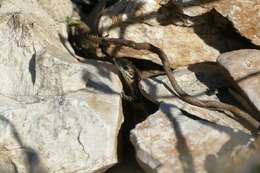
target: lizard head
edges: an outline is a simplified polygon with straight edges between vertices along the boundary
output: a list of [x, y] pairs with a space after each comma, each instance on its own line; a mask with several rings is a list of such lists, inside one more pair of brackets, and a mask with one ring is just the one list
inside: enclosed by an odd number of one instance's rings
[[137, 73], [136, 68], [132, 63], [131, 61], [124, 59], [114, 59], [115, 64], [126, 81], [130, 82], [136, 79], [137, 78], [137, 74], [135, 73]]

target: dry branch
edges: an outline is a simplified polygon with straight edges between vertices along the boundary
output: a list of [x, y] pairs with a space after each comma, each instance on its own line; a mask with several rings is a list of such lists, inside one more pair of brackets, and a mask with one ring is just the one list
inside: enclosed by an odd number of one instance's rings
[[200, 100], [189, 95], [184, 91], [181, 88], [178, 84], [173, 75], [170, 66], [169, 61], [166, 54], [165, 55], [164, 51], [157, 47], [149, 43], [137, 43], [133, 41], [124, 39], [116, 38], [105, 38], [92, 35], [86, 33], [84, 29], [81, 29], [79, 26], [79, 31], [86, 39], [90, 41], [104, 46], [115, 45], [124, 46], [132, 48], [138, 50], [147, 50], [152, 52], [158, 55], [163, 65], [163, 67], [170, 82], [172, 86], [176, 93], [176, 96], [180, 98], [182, 100], [192, 105], [219, 111], [220, 110], [224, 111], [228, 111], [232, 113], [238, 117], [239, 119], [243, 121], [246, 127], [254, 132], [258, 132], [260, 128], [260, 122], [254, 119], [251, 115], [247, 113], [235, 106], [215, 101], [210, 101]]

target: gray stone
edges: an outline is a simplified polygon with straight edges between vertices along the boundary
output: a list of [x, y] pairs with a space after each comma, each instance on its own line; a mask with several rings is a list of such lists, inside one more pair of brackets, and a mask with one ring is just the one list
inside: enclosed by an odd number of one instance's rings
[[158, 112], [151, 116], [143, 122], [137, 125], [135, 129], [131, 131], [131, 140], [136, 150], [136, 156], [140, 164], [147, 173], [153, 172], [164, 173], [201, 172], [199, 173], [208, 172], [212, 172], [221, 165], [218, 165], [218, 160], [226, 157], [232, 153], [236, 146], [241, 145], [245, 145], [250, 139], [250, 135], [238, 130], [236, 131], [229, 127], [189, 118], [185, 115], [176, 107], [172, 104], [162, 103]]
[[[173, 9], [165, 10], [167, 11], [160, 10], [161, 6], [160, 1], [154, 0], [122, 0], [111, 7], [101, 18], [99, 25], [100, 30], [103, 31], [104, 36], [107, 36], [113, 38], [123, 38], [139, 42], [146, 42], [151, 43], [160, 48], [166, 53], [169, 59], [171, 67], [175, 68], [175, 67], [202, 62], [215, 62], [221, 51], [233, 49], [241, 46], [240, 41], [222, 35], [222, 33], [215, 27], [206, 22], [200, 26], [196, 26], [196, 28], [181, 26], [177, 26], [175, 20], [181, 20], [176, 17]], [[125, 56], [148, 60], [156, 63], [161, 64], [160, 60], [156, 54], [146, 51], [135, 50], [121, 46], [119, 47], [110, 46], [108, 50], [109, 54], [121, 57]]]
[[1, 81], [0, 90], [0, 171], [26, 173], [63, 173], [76, 172], [80, 173], [91, 172], [103, 172], [117, 162], [117, 137], [119, 129], [123, 120], [120, 94], [122, 90], [121, 83], [112, 65], [102, 62], [87, 60], [85, 64], [79, 63], [68, 51], [60, 40], [59, 35], [65, 36], [65, 25], [56, 23], [54, 19], [41, 8], [36, 2], [28, 1], [21, 2], [18, 0], [13, 2], [9, 1], [4, 1], [0, 10], [0, 77]]
[[[220, 166], [219, 160], [229, 157], [236, 146], [245, 145], [250, 141], [251, 136], [248, 131], [238, 122], [231, 118], [233, 115], [209, 110], [192, 106], [182, 101], [173, 95], [167, 88], [171, 88], [168, 79], [164, 76], [160, 76], [144, 80], [140, 83], [144, 91], [149, 95], [150, 99], [160, 102], [159, 110], [144, 121], [136, 126], [131, 132], [131, 140], [135, 147], [137, 159], [146, 172], [166, 173], [199, 172], [215, 172]], [[222, 78], [216, 65], [194, 65], [193, 67], [177, 69], [173, 74], [182, 88], [188, 93], [202, 100], [214, 100], [219, 101], [217, 95], [221, 94], [216, 91], [210, 92], [210, 88], [220, 88], [226, 85], [224, 78]]]
[[225, 68], [224, 73], [230, 81], [230, 83], [234, 84], [234, 85], [242, 96], [244, 96], [247, 100], [251, 102], [254, 107], [258, 110], [258, 114], [260, 115], [260, 52], [259, 50], [249, 49], [245, 49], [243, 50], [239, 50], [225, 53], [221, 55], [218, 59], [218, 63], [223, 67]]
[[250, 40], [251, 40], [252, 43], [256, 45], [260, 45], [260, 23], [259, 25], [260, 17], [260, 2], [259, 0], [241, 1], [219, 0], [213, 0], [207, 1], [209, 0], [205, 1], [195, 1], [192, 3], [185, 6], [184, 11], [185, 14], [191, 16], [197, 16], [207, 12], [213, 9], [214, 9], [219, 13], [230, 21], [238, 32], [244, 37]]
[[244, 1], [237, 1], [221, 0], [213, 3], [214, 4], [209, 4], [210, 7], [214, 7], [217, 11], [229, 20], [230, 20], [239, 33], [244, 37], [248, 39], [253, 43], [257, 45], [260, 45], [260, 14], [259, 16], [260, 10], [260, 1], [258, 0]]
[[41, 7], [46, 10], [48, 14], [52, 16], [57, 22], [65, 22], [67, 17], [71, 17], [72, 15], [73, 10], [72, 1], [70, 0], [37, 0]]

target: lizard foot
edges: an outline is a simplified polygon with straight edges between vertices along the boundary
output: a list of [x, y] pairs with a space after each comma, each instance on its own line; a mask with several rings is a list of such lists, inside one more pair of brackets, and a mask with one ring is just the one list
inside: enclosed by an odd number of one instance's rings
[[124, 92], [121, 92], [120, 95], [122, 98], [123, 99], [127, 101], [131, 102], [135, 99], [131, 96], [126, 95]]

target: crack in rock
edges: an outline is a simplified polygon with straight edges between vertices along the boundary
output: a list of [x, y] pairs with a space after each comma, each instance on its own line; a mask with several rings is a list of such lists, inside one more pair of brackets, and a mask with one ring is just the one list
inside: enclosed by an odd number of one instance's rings
[[84, 145], [80, 139], [81, 134], [82, 130], [82, 128], [81, 128], [78, 135], [77, 140], [80, 145], [81, 146], [83, 151], [87, 156], [88, 158], [89, 156], [85, 149]]

